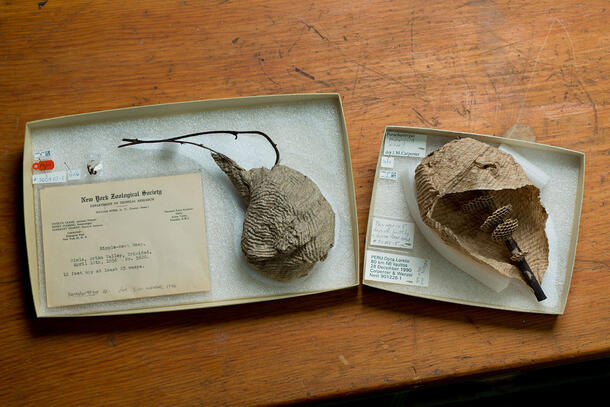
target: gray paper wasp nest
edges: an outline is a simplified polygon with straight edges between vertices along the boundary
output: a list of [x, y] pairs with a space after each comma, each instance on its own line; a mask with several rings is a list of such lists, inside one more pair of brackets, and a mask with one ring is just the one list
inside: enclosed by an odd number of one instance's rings
[[548, 266], [549, 247], [545, 227], [548, 215], [540, 200], [540, 191], [527, 176], [522, 168], [511, 155], [483, 142], [468, 138], [463, 138], [448, 143], [422, 160], [415, 171], [415, 181], [417, 193], [417, 201], [422, 219], [446, 243], [475, 261], [488, 266], [499, 274], [525, 282], [532, 288], [539, 302], [547, 298], [539, 284]]
[[[143, 143], [170, 142], [195, 145], [211, 151], [214, 161], [229, 178], [247, 205], [241, 241], [241, 248], [249, 264], [264, 275], [278, 281], [289, 281], [307, 275], [317, 262], [326, 258], [334, 243], [335, 215], [331, 206], [311, 179], [298, 171], [279, 164], [279, 152], [276, 145], [266, 134], [256, 131], [209, 131], [161, 140], [122, 139], [127, 142], [119, 147]], [[270, 142], [276, 153], [276, 162], [272, 168], [254, 168], [247, 171], [225, 155], [203, 145], [183, 140], [185, 138], [214, 133], [231, 134], [235, 136], [246, 133], [262, 135]]]
[[334, 242], [334, 229], [335, 215], [330, 205], [313, 181], [298, 171], [282, 165], [276, 165], [270, 170], [266, 168], [256, 168], [246, 171], [229, 158], [221, 154], [212, 153], [213, 157], [218, 166], [225, 172], [246, 203], [247, 208], [243, 225], [241, 248], [247, 260], [253, 267], [269, 277], [281, 281], [287, 281], [306, 275], [316, 262], [325, 259]]

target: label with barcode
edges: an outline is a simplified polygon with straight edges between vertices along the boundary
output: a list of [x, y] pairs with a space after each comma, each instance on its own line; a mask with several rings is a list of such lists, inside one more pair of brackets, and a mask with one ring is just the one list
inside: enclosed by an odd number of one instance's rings
[[44, 150], [46, 151], [42, 151], [34, 153], [34, 160], [36, 161], [49, 158], [51, 157], [51, 151], [49, 150]]
[[384, 148], [384, 155], [406, 157], [425, 157], [426, 153], [426, 144], [427, 136], [422, 134], [397, 133], [393, 132], [388, 132], [385, 139]]
[[379, 177], [383, 179], [396, 180], [397, 180], [397, 172], [392, 170], [388, 170], [380, 169], [379, 173]]
[[430, 261], [427, 259], [369, 250], [367, 249], [365, 259], [365, 272], [364, 279], [367, 280], [417, 286], [427, 287], [429, 282], [430, 265]]
[[33, 184], [61, 183], [66, 182], [67, 178], [66, 175], [66, 171], [56, 171], [50, 172], [33, 174], [32, 180]]

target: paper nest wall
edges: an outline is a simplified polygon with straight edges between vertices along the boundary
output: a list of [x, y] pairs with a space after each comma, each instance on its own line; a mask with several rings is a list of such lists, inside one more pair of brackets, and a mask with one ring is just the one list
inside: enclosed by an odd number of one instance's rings
[[[541, 201], [549, 215], [546, 231], [549, 242], [549, 266], [542, 282], [542, 287], [548, 298], [539, 304], [525, 285], [512, 280], [507, 288], [497, 293], [462, 271], [438, 253], [428, 242], [416, 226], [413, 239], [413, 249], [397, 249], [370, 245], [371, 223], [374, 218], [390, 218], [414, 223], [405, 198], [405, 186], [400, 177], [407, 176], [422, 158], [395, 157], [392, 171], [396, 171], [398, 180], [379, 178], [380, 168], [378, 168], [373, 192], [372, 205], [369, 217], [369, 229], [367, 235], [366, 251], [376, 251], [427, 259], [430, 263], [428, 286], [407, 285], [367, 280], [366, 273], [368, 265], [364, 263], [365, 279], [364, 284], [394, 292], [453, 302], [504, 309], [553, 314], [563, 313], [570, 282], [576, 241], [573, 231], [578, 226], [582, 196], [582, 183], [584, 167], [584, 155], [574, 152], [562, 153], [560, 148], [544, 148], [532, 143], [508, 141], [505, 151], [525, 159], [533, 165], [528, 172], [541, 189]], [[457, 137], [457, 133], [420, 129], [416, 129], [417, 134], [427, 134], [426, 155]], [[498, 146], [502, 139], [494, 137], [473, 135], [480, 140]], [[399, 132], [414, 133], [405, 128], [394, 128]], [[378, 167], [384, 150], [382, 144]]]
[[[197, 171], [202, 174], [211, 289], [207, 292], [52, 308], [46, 307], [38, 192], [41, 187], [35, 185], [34, 192], [40, 302], [39, 316], [74, 315], [147, 309], [187, 304], [205, 304], [255, 301], [269, 297], [293, 296], [348, 287], [358, 285], [357, 227], [351, 168], [341, 107], [338, 95], [295, 95], [291, 96], [265, 97], [254, 104], [251, 99], [246, 103], [233, 102], [227, 107], [217, 100], [214, 109], [192, 102], [184, 104], [184, 108], [172, 104], [168, 113], [161, 113], [158, 105], [149, 113], [141, 108], [133, 118], [125, 113], [113, 119], [96, 120], [95, 114], [85, 123], [55, 126], [35, 125], [30, 128], [32, 152], [50, 150], [57, 166], [80, 169], [83, 177], [67, 184], [98, 182], [192, 172]], [[260, 130], [271, 136], [277, 144], [281, 154], [281, 163], [301, 172], [314, 180], [335, 211], [335, 244], [326, 260], [317, 264], [308, 276], [286, 283], [273, 281], [254, 271], [247, 263], [241, 251], [240, 242], [245, 205], [225, 174], [214, 163], [208, 151], [195, 147], [170, 144], [153, 144], [117, 149], [123, 138], [165, 138], [207, 130]], [[237, 140], [227, 134], [193, 139], [229, 156], [246, 169], [274, 165], [275, 155], [272, 148], [262, 137], [254, 135], [240, 135]], [[103, 168], [98, 176], [87, 176], [86, 163], [91, 158], [101, 160]]]

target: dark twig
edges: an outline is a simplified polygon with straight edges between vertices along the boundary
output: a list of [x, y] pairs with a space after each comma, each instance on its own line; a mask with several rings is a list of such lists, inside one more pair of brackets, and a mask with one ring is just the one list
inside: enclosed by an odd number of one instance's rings
[[510, 260], [520, 271], [524, 279], [532, 289], [537, 300], [542, 301], [547, 298], [534, 274], [525, 258], [526, 252], [522, 251], [512, 236], [513, 231], [518, 227], [518, 222], [514, 219], [509, 218], [512, 212], [512, 205], [506, 205], [498, 209], [495, 201], [492, 195], [487, 192], [483, 192], [480, 196], [467, 202], [462, 208], [463, 211], [474, 215], [481, 215], [486, 217], [485, 221], [481, 226], [481, 230], [491, 234], [493, 241], [503, 241], [511, 255]]
[[118, 146], [118, 148], [139, 144], [168, 142], [180, 144], [188, 144], [203, 148], [217, 154], [223, 154], [202, 144], [186, 141], [182, 141], [183, 139], [202, 135], [217, 134], [232, 134], [236, 140], [239, 134], [255, 134], [263, 136], [272, 146], [276, 155], [274, 166], [278, 164], [280, 160], [280, 154], [276, 144], [268, 135], [260, 131], [243, 131], [222, 130], [218, 131], [210, 131], [200, 132], [174, 137], [164, 139], [150, 140], [131, 139], [127, 138], [121, 139], [127, 143]]

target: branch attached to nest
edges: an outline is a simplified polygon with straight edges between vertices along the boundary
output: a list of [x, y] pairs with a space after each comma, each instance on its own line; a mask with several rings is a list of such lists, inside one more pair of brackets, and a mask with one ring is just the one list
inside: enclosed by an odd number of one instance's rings
[[280, 154], [276, 143], [266, 134], [260, 131], [244, 131], [222, 130], [217, 131], [211, 131], [199, 132], [170, 138], [153, 140], [145, 140], [125, 138], [121, 140], [127, 143], [118, 146], [118, 148], [130, 146], [138, 144], [167, 142], [181, 144], [188, 144], [203, 148], [217, 154], [223, 155], [225, 154], [220, 153], [213, 149], [201, 144], [188, 141], [183, 141], [183, 139], [197, 136], [215, 134], [231, 134], [237, 139], [239, 134], [255, 134], [263, 136], [271, 145], [273, 147], [276, 157], [274, 166], [278, 164], [280, 160]]
[[512, 236], [518, 225], [518, 220], [510, 218], [512, 211], [512, 205], [509, 204], [498, 208], [494, 199], [489, 193], [485, 192], [483, 194], [474, 199], [467, 202], [463, 205], [462, 210], [467, 213], [483, 215], [486, 217], [484, 223], [479, 227], [483, 232], [490, 233], [493, 241], [503, 241], [511, 255], [510, 259], [520, 270], [524, 279], [532, 289], [537, 300], [542, 301], [547, 298], [534, 274], [525, 258], [526, 252], [522, 251]]

